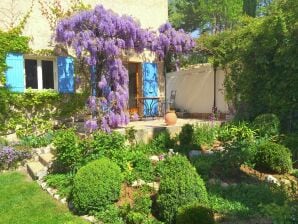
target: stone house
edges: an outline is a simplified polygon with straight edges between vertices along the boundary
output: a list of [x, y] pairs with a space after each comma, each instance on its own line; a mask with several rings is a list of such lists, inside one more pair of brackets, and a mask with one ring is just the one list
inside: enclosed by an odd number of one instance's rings
[[[6, 73], [6, 84], [13, 92], [24, 92], [28, 88], [40, 90], [47, 89], [53, 89], [61, 93], [74, 93], [79, 90], [76, 85], [75, 63], [73, 58], [68, 56], [58, 56], [54, 54], [46, 56], [38, 52], [54, 49], [54, 45], [50, 44], [53, 32], [47, 19], [42, 13], [40, 2], [46, 0], [32, 0], [32, 10], [23, 31], [23, 35], [31, 37], [30, 46], [34, 53], [26, 54], [20, 54], [16, 52], [7, 54], [6, 63], [8, 66]], [[157, 61], [154, 54], [145, 51], [142, 55], [136, 55], [132, 53], [123, 58], [125, 66], [127, 67], [129, 75], [129, 109], [131, 113], [147, 114], [144, 106], [144, 97], [148, 96], [160, 99], [164, 97], [164, 80], [163, 67], [162, 63]], [[166, 0], [101, 0], [83, 0], [84, 4], [90, 5], [93, 9], [95, 5], [102, 4], [106, 9], [110, 9], [119, 14], [125, 14], [131, 16], [140, 23], [143, 28], [149, 28], [155, 30], [162, 24], [168, 20], [168, 1]], [[12, 0], [0, 0], [0, 10], [7, 13], [1, 18], [0, 29], [5, 29], [7, 24], [14, 20], [20, 15], [25, 15], [31, 7], [30, 1]], [[148, 86], [146, 82], [152, 83], [152, 78], [155, 83], [150, 91], [144, 86]], [[64, 7], [68, 7], [70, 0], [60, 1]], [[155, 103], [153, 99], [151, 103]]]

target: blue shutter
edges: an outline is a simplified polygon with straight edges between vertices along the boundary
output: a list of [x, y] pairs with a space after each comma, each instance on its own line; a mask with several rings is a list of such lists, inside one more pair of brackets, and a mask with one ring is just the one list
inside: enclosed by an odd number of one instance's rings
[[58, 68], [58, 89], [60, 93], [74, 93], [74, 65], [73, 58], [69, 57], [58, 57], [58, 62], [57, 60]]
[[11, 91], [16, 92], [24, 92], [25, 87], [24, 80], [24, 59], [22, 54], [18, 53], [8, 53], [6, 57], [6, 64], [8, 67], [5, 73], [6, 77], [6, 85]]
[[[146, 97], [158, 97], [158, 80], [157, 65], [154, 63], [143, 63], [143, 96]], [[154, 116], [158, 115], [158, 100], [154, 99], [145, 99], [144, 102], [144, 116]]]

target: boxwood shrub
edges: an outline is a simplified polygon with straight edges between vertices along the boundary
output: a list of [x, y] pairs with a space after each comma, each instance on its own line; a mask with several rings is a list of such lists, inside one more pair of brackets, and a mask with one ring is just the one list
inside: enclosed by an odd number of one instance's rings
[[196, 172], [195, 168], [189, 162], [186, 157], [180, 156], [175, 156], [169, 158], [163, 162], [162, 167], [159, 167], [159, 170], [162, 177], [156, 203], [157, 203], [157, 211], [158, 209], [160, 219], [165, 222], [170, 224], [175, 223], [176, 215], [179, 207], [183, 205], [197, 201], [204, 204], [208, 203], [207, 191], [204, 183], [200, 176]]
[[291, 155], [292, 157], [290, 150], [284, 146], [276, 143], [266, 141], [261, 143], [257, 147], [255, 156], [254, 160], [255, 166], [256, 169], [260, 171], [267, 172], [279, 173], [280, 174], [287, 173], [292, 170], [292, 162]]
[[180, 207], [178, 210], [178, 212], [176, 220], [176, 224], [199, 224], [197, 223], [204, 224], [213, 224], [215, 223], [214, 219], [214, 215], [212, 210], [198, 203], [193, 203], [185, 206]]
[[73, 203], [76, 209], [81, 213], [85, 213], [89, 211], [93, 210], [97, 211], [103, 209], [107, 206], [114, 202], [119, 198], [121, 186], [122, 178], [121, 171], [118, 165], [106, 158], [102, 158], [94, 161], [79, 169], [74, 179], [74, 183], [72, 195]]

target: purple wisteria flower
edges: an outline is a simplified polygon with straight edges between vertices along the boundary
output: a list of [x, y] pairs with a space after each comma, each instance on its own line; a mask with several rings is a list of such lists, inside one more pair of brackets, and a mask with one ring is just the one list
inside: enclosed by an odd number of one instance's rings
[[87, 131], [91, 133], [92, 132], [98, 129], [98, 127], [97, 120], [91, 119], [92, 120], [88, 120], [85, 122], [85, 126], [84, 126]]
[[[188, 52], [194, 45], [193, 40], [182, 30], [177, 31], [168, 23], [160, 27], [159, 34], [153, 32], [147, 29], [143, 29], [132, 17], [119, 15], [110, 10], [106, 10], [102, 5], [98, 5], [93, 10], [87, 11], [83, 11], [71, 17], [63, 19], [57, 24], [55, 37], [56, 41], [73, 48], [76, 52], [76, 56], [85, 60], [88, 64], [95, 75], [96, 86], [100, 95], [100, 100], [97, 100], [95, 96], [90, 97], [87, 104], [92, 112], [100, 112], [100, 119], [99, 123], [102, 130], [109, 132], [111, 128], [115, 128], [129, 123], [129, 117], [127, 112], [128, 96], [128, 73], [120, 58], [125, 51], [132, 50], [138, 53], [142, 53], [145, 49], [149, 49], [157, 53], [160, 59], [164, 58], [169, 52], [176, 53]], [[95, 123], [90, 121], [87, 126]]]

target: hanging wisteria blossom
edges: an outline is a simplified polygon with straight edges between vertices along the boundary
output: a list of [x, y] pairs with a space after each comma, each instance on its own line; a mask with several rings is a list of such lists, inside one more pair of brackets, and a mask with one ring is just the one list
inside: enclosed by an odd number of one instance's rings
[[177, 59], [177, 55], [181, 54], [185, 54], [191, 52], [195, 45], [195, 41], [193, 39], [189, 34], [185, 33], [183, 29], [176, 30], [172, 27], [170, 23], [165, 23], [164, 25], [160, 26], [158, 35], [156, 37], [152, 43], [151, 47], [152, 51], [156, 52], [157, 56], [161, 59], [163, 59], [168, 58], [174, 56], [176, 61]]
[[[136, 53], [142, 53], [146, 48], [155, 51], [161, 60], [166, 55], [168, 51], [174, 51], [178, 53], [190, 50], [193, 46], [193, 41], [188, 35], [181, 31], [175, 31], [168, 23], [160, 28], [160, 35], [144, 29], [129, 16], [120, 16], [110, 10], [106, 10], [100, 5], [89, 11], [83, 11], [71, 17], [61, 20], [58, 24], [56, 30], [56, 42], [65, 44], [74, 49], [78, 58], [83, 58], [90, 67], [91, 72], [95, 82], [92, 88], [98, 87], [97, 95], [92, 90], [92, 95], [89, 99], [87, 104], [94, 115], [95, 114], [100, 115], [100, 124], [96, 124], [95, 119], [86, 123], [86, 127], [90, 130], [97, 129], [97, 125], [103, 130], [108, 131], [121, 125], [127, 124], [129, 120], [128, 114], [126, 113], [128, 100], [128, 73], [121, 60], [121, 56], [124, 51], [133, 49]], [[101, 97], [94, 97], [96, 95]]]
[[[128, 97], [128, 74], [120, 59], [123, 50], [134, 49], [135, 52], [140, 53], [152, 42], [153, 37], [152, 33], [147, 30], [141, 28], [139, 24], [130, 17], [126, 16], [120, 16], [113, 12], [105, 9], [101, 6], [96, 6], [94, 10], [81, 12], [69, 18], [64, 19], [59, 22], [56, 31], [56, 41], [67, 45], [75, 49], [77, 57], [85, 59], [88, 64], [94, 68], [96, 85], [99, 90], [100, 99], [98, 100], [93, 96], [89, 98], [88, 105], [92, 112], [100, 108], [102, 113], [100, 125], [103, 130], [110, 131], [110, 128], [114, 128], [129, 122], [129, 118], [125, 111], [127, 107]], [[89, 129], [94, 129], [95, 125], [94, 120], [86, 122]]]

